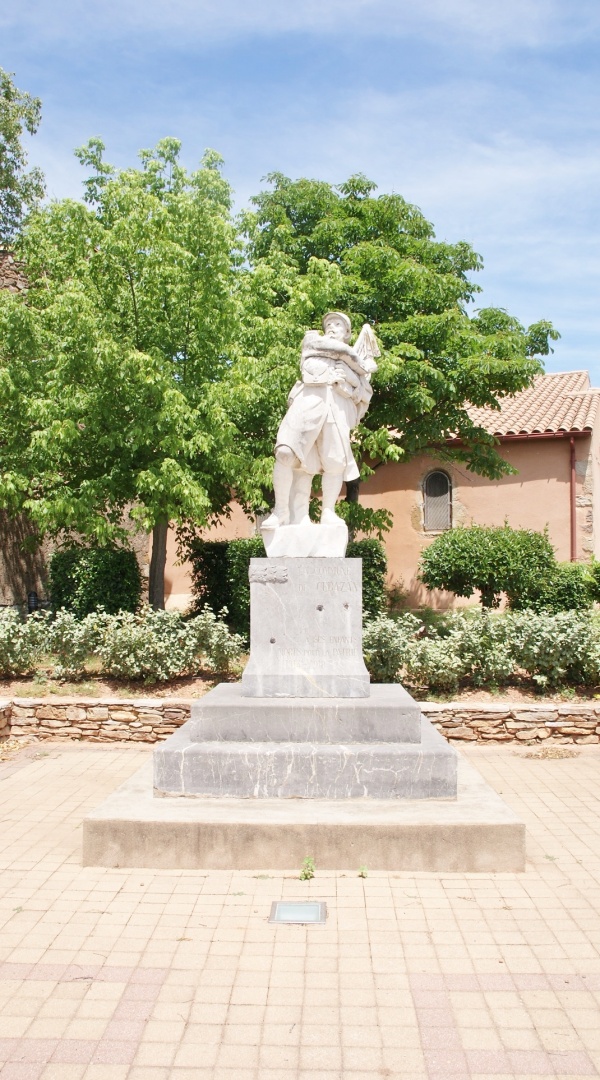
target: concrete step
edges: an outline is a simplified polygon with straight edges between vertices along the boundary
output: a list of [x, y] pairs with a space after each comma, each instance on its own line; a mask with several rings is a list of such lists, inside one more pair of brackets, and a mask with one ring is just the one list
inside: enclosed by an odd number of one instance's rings
[[371, 684], [369, 698], [301, 698], [293, 699], [243, 697], [240, 683], [231, 684], [221, 683], [192, 706], [190, 735], [191, 741], [267, 742], [271, 741], [335, 743], [358, 742], [419, 742], [421, 737], [421, 708], [400, 684]]
[[154, 750], [154, 787], [155, 794], [246, 799], [290, 798], [325, 799], [367, 798], [387, 799], [446, 799], [456, 797], [457, 754], [427, 720], [422, 718], [420, 743], [369, 743], [361, 742], [335, 743], [192, 741], [190, 721]]
[[364, 864], [372, 871], [455, 873], [514, 873], [525, 869], [525, 825], [474, 769], [459, 756], [457, 799], [451, 800], [386, 800], [356, 799], [334, 800], [283, 799], [264, 800], [153, 798], [151, 764], [146, 765], [85, 818], [83, 825], [83, 864], [87, 866], [258, 871], [292, 871], [297, 874], [306, 855], [314, 857], [318, 870], [353, 871]]

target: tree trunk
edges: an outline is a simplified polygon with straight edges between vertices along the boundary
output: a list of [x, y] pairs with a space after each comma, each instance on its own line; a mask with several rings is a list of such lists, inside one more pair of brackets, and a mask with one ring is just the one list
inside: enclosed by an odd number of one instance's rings
[[152, 534], [152, 551], [149, 574], [149, 604], [155, 610], [165, 609], [165, 574], [168, 521], [159, 521], [154, 527]]

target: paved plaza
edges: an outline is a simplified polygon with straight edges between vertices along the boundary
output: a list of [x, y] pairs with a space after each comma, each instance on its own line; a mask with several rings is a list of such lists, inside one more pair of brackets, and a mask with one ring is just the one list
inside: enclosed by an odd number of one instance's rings
[[[456, 874], [398, 873], [318, 872], [312, 882], [257, 866], [256, 872], [114, 870], [81, 867], [81, 819], [145, 761], [151, 749], [141, 746], [36, 743], [0, 763], [1, 833], [0, 1080], [488, 1080], [525, 1080], [546, 1076], [572, 1080], [600, 1075], [600, 747], [580, 746], [573, 758], [538, 758], [515, 746], [470, 746], [464, 753], [527, 823], [529, 864], [525, 874]], [[324, 899], [329, 911], [325, 927], [277, 927], [266, 922], [273, 899]]]

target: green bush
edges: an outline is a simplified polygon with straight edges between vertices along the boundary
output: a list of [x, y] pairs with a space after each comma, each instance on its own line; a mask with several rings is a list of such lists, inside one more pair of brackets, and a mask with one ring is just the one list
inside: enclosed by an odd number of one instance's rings
[[387, 558], [383, 544], [379, 540], [372, 538], [367, 538], [357, 541], [351, 541], [347, 547], [346, 558], [362, 558], [362, 593], [363, 615], [367, 618], [373, 618], [380, 614], [385, 609], [386, 595], [385, 589], [387, 570]]
[[509, 596], [509, 605], [512, 610], [521, 610], [528, 609], [553, 613], [572, 610], [581, 611], [590, 608], [596, 593], [596, 580], [589, 565], [575, 562], [564, 562], [555, 564], [548, 574], [530, 583], [529, 587]]
[[444, 692], [450, 692], [456, 690], [460, 679], [467, 673], [466, 662], [460, 657], [459, 634], [453, 631], [446, 637], [425, 637], [414, 640], [406, 657], [406, 674], [409, 681], [417, 685]]
[[464, 674], [469, 676], [472, 683], [476, 686], [501, 684], [507, 681], [513, 673], [515, 665], [510, 634], [506, 618], [492, 613], [486, 608], [479, 608], [468, 611], [453, 613], [450, 623], [451, 644], [460, 663]]
[[104, 616], [100, 613], [92, 613], [80, 620], [71, 612], [62, 609], [53, 616], [46, 616], [44, 625], [45, 641], [45, 651], [53, 660], [53, 678], [76, 678], [84, 673], [87, 660], [96, 650], [99, 640], [101, 626], [111, 616]]
[[227, 621], [234, 631], [249, 636], [250, 605], [249, 564], [251, 558], [267, 556], [261, 536], [231, 541], [195, 540], [188, 550], [187, 555], [192, 565], [192, 590], [194, 597], [193, 611], [200, 612], [206, 607], [220, 611], [227, 608]]
[[471, 597], [477, 589], [481, 592], [481, 604], [486, 607], [498, 607], [503, 592], [511, 597], [529, 595], [539, 580], [549, 577], [556, 565], [553, 549], [546, 534], [528, 530], [515, 530], [505, 524], [503, 527], [457, 527], [441, 534], [422, 554], [419, 576], [428, 589], [441, 589], [453, 592], [458, 596]]
[[0, 609], [0, 677], [8, 677], [28, 674], [34, 670], [46, 648], [45, 629], [45, 616], [39, 613], [23, 618], [15, 608]]
[[131, 549], [123, 547], [89, 548], [78, 546], [59, 548], [50, 559], [49, 584], [52, 607], [55, 612], [63, 609], [71, 612], [79, 618], [101, 609], [111, 614], [121, 611], [135, 611], [139, 605], [141, 596], [141, 576], [136, 556]]
[[257, 536], [251, 538], [234, 540], [229, 543], [227, 554], [227, 577], [230, 595], [227, 605], [230, 624], [234, 630], [248, 638], [250, 629], [250, 597], [249, 566], [251, 558], [265, 558], [266, 554], [262, 537]]
[[527, 611], [494, 614], [482, 609], [447, 614], [440, 633], [434, 626], [427, 630], [415, 615], [404, 615], [399, 620], [381, 617], [366, 623], [364, 637], [365, 660], [374, 681], [394, 682], [402, 678], [414, 686], [447, 692], [456, 690], [461, 680], [467, 680], [473, 685], [496, 685], [521, 672], [543, 688], [556, 686], [566, 682], [596, 686], [600, 681], [600, 619], [589, 612], [564, 611], [556, 613]]
[[578, 684], [596, 685], [600, 677], [600, 624], [587, 612], [564, 611], [553, 614], [528, 610], [506, 614], [507, 629], [516, 666], [521, 669], [541, 687], [552, 686], [568, 681]]
[[101, 660], [103, 672], [116, 677], [143, 680], [147, 682], [163, 681], [199, 670], [202, 658], [213, 670], [226, 671], [241, 654], [243, 641], [236, 635], [232, 635], [224, 624], [207, 608], [197, 617], [185, 621], [178, 612], [155, 611], [145, 606], [140, 613], [121, 612], [112, 616], [97, 615], [99, 636], [95, 651]]
[[590, 577], [590, 584], [589, 586], [590, 598], [593, 602], [600, 603], [600, 562], [594, 557], [590, 563], [586, 564]]
[[215, 610], [229, 609], [230, 593], [227, 572], [227, 557], [228, 541], [209, 541], [197, 539], [193, 541], [186, 553], [191, 565], [193, 604], [193, 611], [197, 613], [208, 607]]
[[365, 663], [374, 682], [391, 683], [399, 681], [401, 671], [408, 655], [413, 637], [422, 625], [419, 619], [410, 613], [405, 613], [394, 619], [381, 614], [365, 623], [363, 634], [363, 650]]

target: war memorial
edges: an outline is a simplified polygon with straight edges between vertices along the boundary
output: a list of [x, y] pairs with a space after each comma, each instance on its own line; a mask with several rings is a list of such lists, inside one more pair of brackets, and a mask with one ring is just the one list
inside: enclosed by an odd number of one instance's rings
[[[249, 661], [238, 684], [222, 683], [193, 705], [191, 719], [153, 751], [153, 760], [116, 791], [84, 821], [83, 856], [87, 865], [188, 869], [296, 869], [308, 855], [323, 869], [357, 868], [463, 872], [519, 871], [525, 867], [525, 827], [505, 803], [424, 717], [417, 702], [398, 684], [371, 684], [362, 653], [362, 560], [345, 558], [349, 530], [334, 509], [343, 484], [359, 476], [351, 445], [351, 432], [368, 409], [379, 348], [367, 324], [352, 347], [350, 321], [344, 313], [330, 312], [323, 320], [323, 333], [309, 330], [302, 344], [299, 380], [292, 389], [276, 441], [273, 484], [276, 505], [261, 527], [267, 557], [250, 560], [251, 626]], [[308, 514], [314, 475], [322, 477], [322, 518], [317, 525]]]

